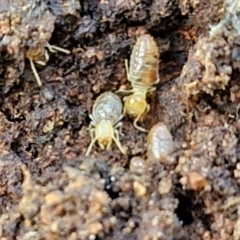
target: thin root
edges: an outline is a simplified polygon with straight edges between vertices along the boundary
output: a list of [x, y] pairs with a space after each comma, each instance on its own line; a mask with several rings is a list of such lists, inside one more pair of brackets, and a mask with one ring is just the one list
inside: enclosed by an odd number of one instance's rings
[[32, 59], [29, 59], [31, 67], [32, 70], [37, 82], [38, 86], [41, 87], [42, 86], [42, 82], [39, 76], [39, 74], [38, 74]]

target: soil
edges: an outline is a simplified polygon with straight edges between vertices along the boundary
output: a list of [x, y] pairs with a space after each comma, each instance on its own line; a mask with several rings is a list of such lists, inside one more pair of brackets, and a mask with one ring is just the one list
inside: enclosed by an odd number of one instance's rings
[[[0, 12], [0, 154], [0, 240], [61, 240], [94, 239], [189, 240], [240, 240], [240, 144], [239, 102], [240, 52], [240, 3], [236, 0], [178, 0], [118, 0], [104, 1], [88, 0], [78, 1], [40, 0], [20, 1], [1, 1]], [[93, 102], [104, 91], [117, 91], [121, 86], [129, 87], [124, 61], [129, 58], [137, 36], [143, 32], [151, 34], [158, 44], [160, 53], [160, 81], [155, 92], [148, 99], [151, 109], [140, 125], [148, 129], [158, 122], [166, 124], [174, 139], [175, 151], [163, 162], [149, 161], [146, 156], [147, 134], [134, 128], [132, 119], [124, 118], [122, 144], [127, 151], [125, 157], [113, 143], [110, 150], [102, 151], [98, 145], [94, 146], [90, 157], [84, 157], [91, 140], [88, 129]], [[50, 58], [45, 67], [35, 64], [43, 84], [39, 89], [25, 54], [28, 48], [47, 43], [70, 50], [70, 54], [49, 52]]]

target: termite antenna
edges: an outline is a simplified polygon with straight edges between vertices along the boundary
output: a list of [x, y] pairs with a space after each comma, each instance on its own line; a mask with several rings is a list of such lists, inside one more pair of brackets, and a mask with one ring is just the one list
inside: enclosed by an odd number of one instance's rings
[[46, 46], [49, 50], [49, 51], [54, 53], [55, 52], [57, 51], [62, 52], [68, 54], [70, 54], [70, 51], [60, 47], [53, 45], [49, 45], [51, 44], [47, 43]]
[[113, 139], [115, 143], [123, 155], [126, 155], [126, 153], [122, 147], [119, 141], [114, 137], [113, 138]]
[[137, 124], [141, 117], [141, 115], [140, 115], [135, 119], [133, 124], [135, 128], [143, 132], [148, 132], [148, 130], [145, 130], [147, 129], [141, 127]]

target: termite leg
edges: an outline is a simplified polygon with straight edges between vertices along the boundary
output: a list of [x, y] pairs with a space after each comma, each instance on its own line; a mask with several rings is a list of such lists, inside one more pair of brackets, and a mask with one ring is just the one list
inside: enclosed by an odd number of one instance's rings
[[44, 61], [38, 60], [40, 61], [36, 61], [34, 62], [40, 65], [45, 66], [46, 64], [46, 62]]
[[135, 128], [143, 132], [148, 132], [146, 129], [141, 127], [137, 124], [140, 119], [142, 116], [142, 114], [140, 115], [135, 119], [133, 124]]
[[[127, 77], [128, 81], [130, 77], [129, 73], [128, 62], [128, 61], [129, 60], [125, 59], [125, 65]], [[129, 93], [133, 92], [132, 88], [131, 90], [129, 90], [120, 89], [115, 92], [117, 93]]]
[[144, 118], [146, 115], [150, 110], [150, 105], [148, 103], [146, 106], [146, 110], [144, 112], [141, 116], [140, 118]]
[[119, 138], [119, 134], [118, 130], [113, 131], [115, 132], [116, 138], [114, 136], [113, 139], [114, 141], [117, 146], [123, 155], [126, 155], [126, 153], [123, 149], [120, 143]]
[[57, 46], [51, 45], [48, 43], [46, 45], [49, 50], [49, 51], [54, 53], [54, 52], [58, 51], [68, 54], [70, 54], [70, 51], [63, 48]]
[[87, 130], [91, 130], [94, 125], [95, 127], [95, 124], [92, 118], [92, 115], [90, 113], [89, 117], [92, 121], [90, 123], [88, 128], [87, 129]]
[[45, 57], [46, 63], [49, 59], [49, 55], [47, 51], [45, 51]]
[[157, 80], [155, 84], [158, 84], [160, 81], [159, 66], [158, 65], [157, 68]]
[[89, 132], [90, 132], [90, 136], [92, 140], [94, 137], [94, 129], [92, 127]]
[[123, 89], [119, 89], [114, 93], [131, 93], [134, 91], [132, 89], [128, 90]]
[[39, 76], [39, 74], [38, 74], [32, 59], [29, 59], [31, 67], [32, 70], [38, 85], [40, 88], [42, 86], [42, 82]]
[[[123, 119], [124, 118], [124, 114], [121, 114], [118, 119], [118, 122]], [[118, 124], [119, 124], [120, 123], [118, 123]]]
[[93, 128], [90, 130], [91, 142], [87, 150], [85, 155], [88, 156], [89, 156], [90, 152], [91, 152], [92, 148], [95, 143], [97, 139], [98, 138], [93, 138], [93, 133], [94, 129]]
[[122, 129], [123, 125], [122, 122], [120, 122], [114, 127], [117, 128], [118, 128], [118, 132], [123, 138], [124, 134], [122, 131]]
[[128, 60], [126, 58], [125, 60], [125, 65], [127, 76], [128, 81], [129, 80], [129, 76], [130, 78], [129, 73]]

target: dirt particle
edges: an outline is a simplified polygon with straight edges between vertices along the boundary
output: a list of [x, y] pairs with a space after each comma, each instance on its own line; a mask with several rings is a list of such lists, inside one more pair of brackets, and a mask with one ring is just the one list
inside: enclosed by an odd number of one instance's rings
[[189, 184], [191, 189], [195, 190], [199, 190], [203, 189], [206, 185], [207, 183], [206, 178], [199, 174], [200, 173], [195, 172], [192, 172], [188, 173], [188, 182]]
[[164, 177], [164, 179], [163, 177], [159, 183], [159, 185], [158, 190], [159, 194], [164, 195], [169, 193], [172, 187], [172, 182], [171, 178], [167, 177]]
[[133, 188], [135, 192], [135, 193], [138, 197], [142, 197], [146, 195], [147, 191], [147, 188], [142, 184], [136, 181], [134, 181], [133, 184]]

